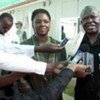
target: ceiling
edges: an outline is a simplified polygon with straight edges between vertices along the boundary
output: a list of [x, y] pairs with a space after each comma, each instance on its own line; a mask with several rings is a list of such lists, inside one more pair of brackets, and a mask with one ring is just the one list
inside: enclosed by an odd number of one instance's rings
[[0, 12], [6, 10], [14, 8], [20, 6], [31, 3], [37, 1], [42, 1], [40, 0], [0, 0]]
[[0, 0], [0, 9], [1, 9], [5, 8], [14, 4], [20, 3], [24, 1], [27, 1], [25, 0]]

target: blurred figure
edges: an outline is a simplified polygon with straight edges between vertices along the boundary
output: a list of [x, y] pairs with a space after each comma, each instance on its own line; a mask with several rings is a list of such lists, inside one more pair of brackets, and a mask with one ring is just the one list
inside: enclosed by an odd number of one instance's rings
[[19, 21], [15, 23], [17, 29], [16, 34], [18, 35], [20, 42], [20, 43], [27, 39], [27, 33], [25, 32], [26, 31], [22, 29], [23, 23], [20, 21]]
[[66, 36], [64, 30], [64, 26], [61, 26], [61, 39], [63, 40]]

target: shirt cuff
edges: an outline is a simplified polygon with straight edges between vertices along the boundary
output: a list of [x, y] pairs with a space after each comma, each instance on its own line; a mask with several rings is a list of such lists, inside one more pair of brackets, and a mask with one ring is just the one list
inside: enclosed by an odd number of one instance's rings
[[38, 62], [37, 60], [36, 65], [35, 67], [33, 66], [35, 69], [34, 72], [35, 73], [43, 75], [45, 74], [47, 66], [47, 63], [39, 61]]

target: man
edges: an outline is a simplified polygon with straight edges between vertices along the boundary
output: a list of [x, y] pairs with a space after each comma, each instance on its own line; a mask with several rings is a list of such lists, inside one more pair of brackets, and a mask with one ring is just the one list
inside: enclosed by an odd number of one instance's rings
[[25, 30], [22, 29], [23, 23], [21, 21], [17, 21], [15, 24], [16, 26], [16, 30], [17, 28], [16, 34], [18, 35], [20, 42], [22, 42], [27, 39], [27, 32], [26, 34]]
[[93, 6], [87, 6], [82, 10], [81, 15], [81, 22], [84, 29], [86, 33], [84, 37], [80, 47], [85, 44], [86, 45], [87, 45], [89, 49], [88, 51], [84, 48], [85, 50], [86, 51], [92, 53], [94, 56], [94, 73], [90, 75], [88, 75], [84, 78], [77, 78], [76, 86], [75, 91], [75, 100], [100, 100], [100, 65], [99, 67], [100, 61], [99, 57], [100, 51], [100, 30], [99, 32], [100, 28], [100, 18], [99, 11]]

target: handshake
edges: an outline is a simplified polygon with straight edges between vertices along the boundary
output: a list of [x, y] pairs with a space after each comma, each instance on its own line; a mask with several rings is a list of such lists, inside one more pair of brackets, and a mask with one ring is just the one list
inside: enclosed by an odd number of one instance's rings
[[[57, 74], [59, 74], [60, 73], [62, 69], [66, 68], [70, 69], [74, 72], [75, 76], [80, 77], [84, 77], [92, 72], [93, 72], [93, 67], [90, 66], [94, 65], [90, 63], [94, 61], [92, 60], [91, 59], [93, 58], [92, 55], [91, 55], [88, 53], [82, 53], [81, 51], [81, 57], [80, 54], [76, 54], [73, 58], [73, 60], [72, 58], [70, 62], [70, 60], [65, 61], [55, 64], [48, 64], [48, 66], [46, 72], [53, 72]], [[61, 45], [63, 45], [69, 40], [65, 39], [63, 39], [67, 41], [63, 41], [59, 47], [59, 45], [57, 46], [56, 44], [56, 46], [52, 44], [43, 45], [46, 46], [43, 48], [47, 48], [45, 50], [49, 51], [50, 49], [51, 53], [53, 51], [54, 52], [55, 50], [55, 52], [59, 51], [63, 51], [61, 50], [64, 49], [64, 46]], [[79, 61], [81, 58], [84, 63], [82, 64], [79, 63]], [[90, 59], [89, 60], [88, 58], [90, 55]], [[86, 59], [87, 58], [87, 61]], [[80, 64], [77, 64], [78, 63]]]
[[[81, 57], [82, 59], [82, 55], [80, 58], [79, 55], [76, 55], [76, 57], [74, 57], [74, 59], [67, 61], [61, 62], [58, 64], [47, 64], [47, 67], [46, 72], [53, 72], [57, 74], [61, 72], [61, 70], [65, 68], [69, 68], [70, 69], [74, 72], [75, 76], [80, 77], [84, 77], [88, 74], [90, 74], [93, 70], [91, 66], [91, 64], [87, 62], [87, 64], [85, 63], [81, 64], [77, 64], [77, 62], [78, 62]], [[50, 53], [54, 52], [61, 51], [63, 50], [65, 45], [69, 40], [66, 38], [65, 38], [60, 45], [58, 44], [59, 45], [55, 44], [57, 45], [53, 44], [49, 44], [43, 45], [39, 47], [35, 47], [37, 48], [35, 50], [38, 52], [52, 52]], [[73, 54], [71, 55], [75, 54], [76, 50], [77, 50], [79, 45], [80, 45], [80, 42], [77, 42], [78, 43], [78, 47], [77, 45], [76, 47], [72, 49], [70, 48], [71, 51], [74, 51], [70, 53]], [[84, 57], [83, 56], [84, 61], [83, 62], [85, 61], [86, 62], [85, 60], [87, 59], [84, 58], [88, 57], [87, 58], [89, 57], [85, 55], [87, 53], [84, 53]], [[89, 62], [91, 61], [92, 63], [92, 60], [89, 60]], [[77, 41], [78, 37], [77, 39], [74, 39]], [[80, 39], [79, 41], [81, 41]], [[88, 61], [88, 58], [87, 60]]]
[[78, 51], [74, 56], [75, 57], [73, 57], [71, 62], [74, 63], [79, 63], [81, 61], [84, 65], [88, 65], [89, 66], [87, 70], [86, 68], [86, 72], [88, 72], [90, 74], [94, 72], [94, 58], [93, 54], [92, 54], [88, 52], [83, 52], [79, 50]]
[[84, 77], [89, 74], [91, 73], [89, 72], [90, 66], [79, 63], [77, 64], [72, 63], [70, 62], [64, 61], [57, 64], [55, 64], [51, 65], [53, 66], [53, 72], [57, 74], [58, 74], [62, 71], [61, 70], [67, 69], [65, 68], [72, 70], [74, 72], [74, 76], [79, 77], [79, 78]]

